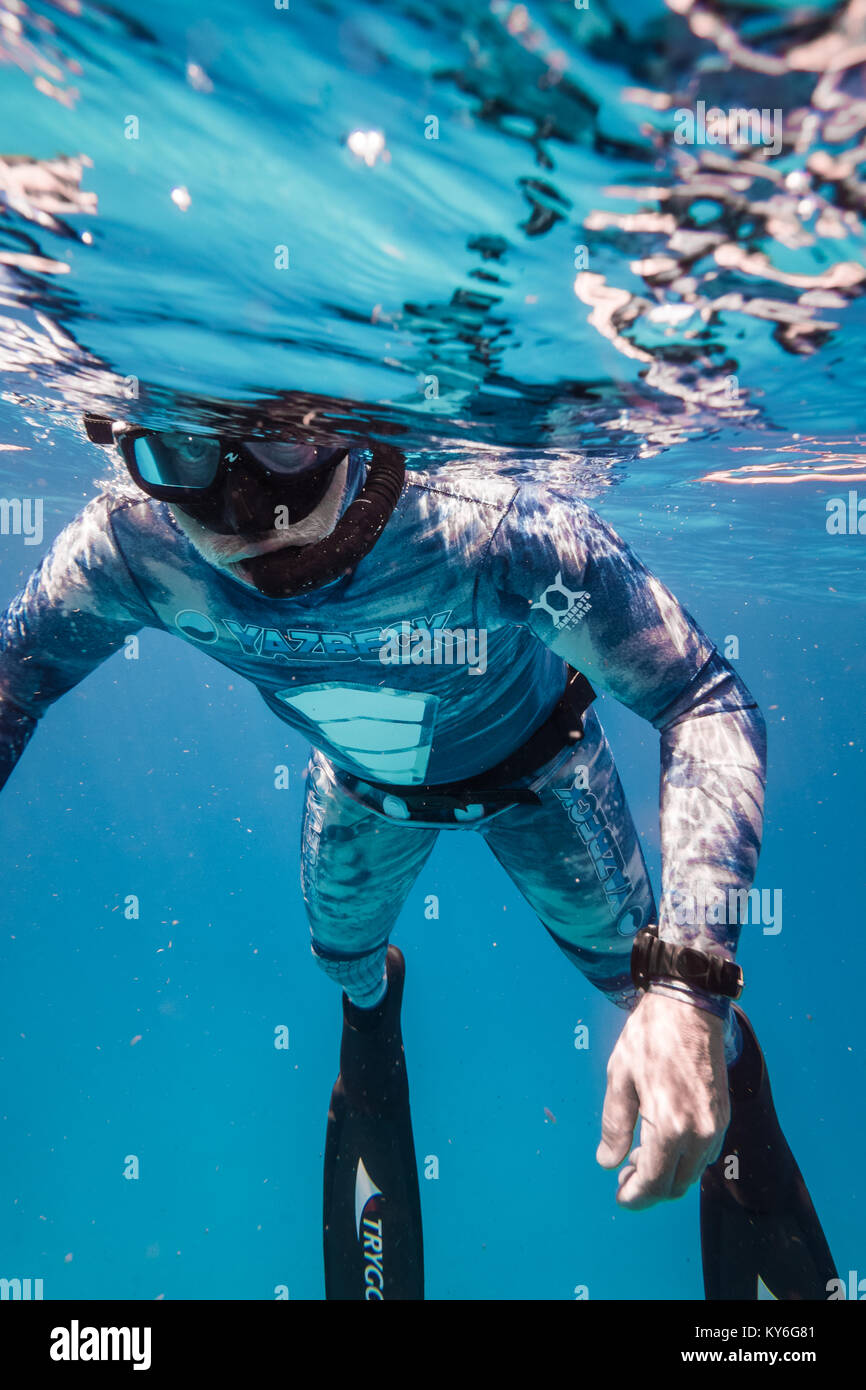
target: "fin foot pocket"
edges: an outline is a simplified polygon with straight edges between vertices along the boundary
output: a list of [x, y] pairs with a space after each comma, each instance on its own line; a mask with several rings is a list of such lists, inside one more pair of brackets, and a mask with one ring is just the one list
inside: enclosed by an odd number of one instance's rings
[[401, 952], [391, 945], [387, 958], [388, 989], [382, 1001], [371, 1010], [358, 1009], [343, 995], [343, 1028], [339, 1075], [331, 1096], [325, 1148], [324, 1208], [325, 1297], [329, 1300], [423, 1299], [423, 1249], [419, 1185], [411, 1123], [409, 1093], [400, 1022], [405, 965]]

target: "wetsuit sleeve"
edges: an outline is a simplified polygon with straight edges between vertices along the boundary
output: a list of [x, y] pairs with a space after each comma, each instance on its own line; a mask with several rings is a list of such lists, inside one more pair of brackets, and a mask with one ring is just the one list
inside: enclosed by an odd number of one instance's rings
[[100, 494], [61, 533], [21, 591], [0, 617], [0, 787], [5, 783], [46, 709], [122, 646], [126, 637], [148, 624], [157, 625], [157, 619], [136, 588], [111, 527], [113, 503]]
[[481, 623], [485, 607], [502, 619], [528, 626], [546, 645], [658, 730], [661, 737], [660, 815], [663, 868], [659, 925], [661, 938], [733, 958], [740, 933], [739, 912], [756, 871], [762, 828], [766, 741], [764, 721], [746, 686], [676, 599], [603, 520], [582, 502], [531, 488], [520, 490], [494, 536], [479, 589]]

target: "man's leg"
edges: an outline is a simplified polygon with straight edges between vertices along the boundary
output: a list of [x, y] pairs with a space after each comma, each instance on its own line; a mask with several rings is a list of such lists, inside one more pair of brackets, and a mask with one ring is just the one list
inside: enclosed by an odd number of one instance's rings
[[[585, 720], [585, 738], [565, 758], [554, 762], [534, 787], [542, 798], [540, 807], [518, 808], [493, 821], [485, 833], [491, 848], [558, 944], [593, 984], [620, 1006], [631, 1010], [639, 999], [630, 979], [629, 959], [634, 932], [655, 919], [654, 899], [637, 836], [607, 741], [593, 712]], [[745, 1013], [731, 1008], [724, 1038], [732, 1116], [721, 1156], [705, 1173], [701, 1185], [701, 1220], [706, 1298], [756, 1298], [759, 1274], [779, 1298], [819, 1299], [836, 1273], [827, 1243], [796, 1163], [776, 1118], [762, 1054]]]
[[655, 919], [655, 902], [641, 848], [609, 746], [594, 711], [585, 715], [583, 740], [548, 765], [531, 785], [541, 799], [540, 806], [520, 806], [494, 819], [483, 832], [493, 852], [558, 945], [591, 982], [619, 1006], [630, 1010], [638, 1000], [630, 975], [630, 953], [635, 933]]
[[301, 857], [301, 884], [311, 928], [313, 953], [320, 967], [344, 989], [352, 1003], [360, 1007], [373, 1007], [384, 995], [386, 954], [390, 932], [417, 876], [429, 856], [438, 834], [433, 830], [390, 823], [355, 802], [337, 782], [332, 765], [322, 754], [313, 752], [308, 774]]
[[389, 824], [353, 801], [340, 787], [327, 760], [314, 753], [309, 774], [302, 851], [302, 885], [312, 928], [314, 957], [329, 976], [344, 987], [340, 1073], [332, 1092], [326, 1137], [324, 1173], [324, 1249], [326, 1297], [330, 1300], [423, 1299], [423, 1245], [419, 1187], [400, 1023], [404, 970], [402, 954], [387, 943], [389, 932], [418, 873], [437, 839], [435, 831]]
[[[559, 946], [590, 981], [620, 1007], [632, 1010], [640, 999], [630, 976], [630, 953], [636, 931], [657, 920], [654, 896], [637, 833], [606, 736], [593, 709], [584, 718], [584, 738], [565, 755], [552, 761], [532, 785], [542, 800], [540, 806], [517, 809], [495, 819], [485, 833], [492, 850]], [[740, 1039], [736, 1016], [730, 1010], [726, 1024], [725, 1047], [729, 1066], [739, 1053]]]

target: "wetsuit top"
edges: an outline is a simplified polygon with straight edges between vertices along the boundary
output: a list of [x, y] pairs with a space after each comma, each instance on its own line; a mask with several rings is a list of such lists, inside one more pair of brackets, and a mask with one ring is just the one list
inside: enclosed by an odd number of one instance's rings
[[[664, 902], [671, 893], [709, 884], [748, 888], [756, 866], [760, 837], [764, 762], [763, 725], [749, 692], [687, 613], [600, 517], [566, 492], [494, 478], [444, 478], [415, 472], [408, 475], [397, 508], [375, 547], [350, 576], [301, 597], [271, 600], [201, 557], [165, 505], [135, 493], [98, 496], [66, 527], [0, 621], [0, 785], [5, 781], [45, 710], [144, 626], [170, 631], [254, 683], [271, 709], [342, 767], [358, 776], [402, 786], [453, 781], [491, 768], [520, 746], [548, 715], [563, 691], [568, 662], [662, 732], [663, 936], [734, 950], [738, 928], [733, 924], [664, 929]], [[350, 455], [350, 492], [363, 480], [362, 454]]]

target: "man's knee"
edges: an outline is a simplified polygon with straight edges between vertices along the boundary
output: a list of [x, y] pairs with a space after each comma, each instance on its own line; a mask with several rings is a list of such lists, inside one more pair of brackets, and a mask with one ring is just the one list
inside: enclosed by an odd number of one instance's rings
[[365, 952], [354, 952], [330, 948], [313, 939], [311, 949], [317, 964], [330, 978], [344, 990], [352, 1002], [361, 1007], [376, 1002], [382, 991], [388, 942], [388, 938]]

